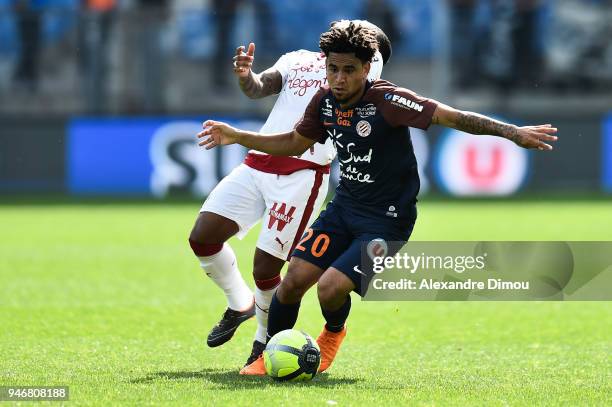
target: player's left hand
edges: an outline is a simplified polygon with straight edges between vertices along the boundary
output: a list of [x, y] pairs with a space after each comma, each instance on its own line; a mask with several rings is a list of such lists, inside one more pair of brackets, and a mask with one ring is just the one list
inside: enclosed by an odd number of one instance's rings
[[555, 135], [557, 132], [557, 128], [554, 128], [550, 123], [545, 125], [516, 127], [515, 133], [507, 137], [521, 147], [529, 149], [537, 149], [543, 151], [548, 151], [553, 149], [552, 145], [547, 143], [557, 141], [558, 137]]
[[203, 125], [204, 130], [197, 134], [198, 139], [205, 138], [197, 144], [204, 146], [208, 150], [220, 145], [227, 145], [236, 143], [239, 135], [238, 130], [227, 124], [219, 121], [207, 120]]
[[255, 44], [251, 42], [248, 46], [245, 54], [245, 46], [239, 46], [236, 50], [236, 54], [233, 58], [233, 68], [235, 74], [240, 78], [247, 78], [251, 71], [254, 58]]

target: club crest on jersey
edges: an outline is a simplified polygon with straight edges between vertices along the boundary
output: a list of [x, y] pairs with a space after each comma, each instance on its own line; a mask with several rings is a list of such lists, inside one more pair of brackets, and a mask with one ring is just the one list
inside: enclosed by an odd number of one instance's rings
[[371, 129], [371, 124], [365, 120], [362, 120], [357, 123], [356, 127], [356, 131], [359, 136], [363, 137], [367, 137], [371, 133], [372, 127]]
[[409, 100], [399, 95], [391, 93], [386, 93], [383, 98], [388, 101], [397, 106], [405, 108], [414, 110], [422, 113], [424, 107], [421, 105], [411, 100]]

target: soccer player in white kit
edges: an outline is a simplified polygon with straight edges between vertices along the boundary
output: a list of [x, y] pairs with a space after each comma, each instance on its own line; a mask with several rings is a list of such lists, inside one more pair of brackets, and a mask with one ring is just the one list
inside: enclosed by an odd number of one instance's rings
[[[273, 156], [255, 151], [249, 151], [244, 161], [215, 187], [204, 203], [189, 238], [190, 245], [205, 272], [225, 293], [229, 305], [218, 324], [214, 326], [207, 338], [207, 344], [211, 347], [219, 346], [230, 340], [238, 326], [255, 314], [258, 322], [252, 350], [245, 367], [258, 358], [265, 348], [268, 310], [273, 294], [281, 281], [280, 272], [306, 228], [316, 218], [327, 195], [330, 165], [336, 154], [332, 143], [330, 139], [325, 145], [317, 144], [298, 157]], [[241, 90], [249, 97], [255, 99], [278, 93], [278, 99], [260, 132], [267, 134], [291, 131], [302, 116], [313, 95], [327, 82], [324, 53], [301, 50], [285, 54], [271, 67], [259, 74], [253, 73], [251, 69], [254, 57], [255, 45], [250, 43], [246, 54], [243, 47], [239, 47], [234, 58], [234, 68]], [[261, 219], [263, 223], [254, 254], [253, 274], [256, 286], [254, 296], [240, 274], [234, 252], [225, 242], [234, 235], [241, 239]], [[380, 79], [382, 68], [391, 55], [391, 44], [383, 31], [369, 22], [360, 21], [376, 30], [379, 50], [373, 59], [369, 79]], [[345, 20], [333, 24], [349, 23]]]

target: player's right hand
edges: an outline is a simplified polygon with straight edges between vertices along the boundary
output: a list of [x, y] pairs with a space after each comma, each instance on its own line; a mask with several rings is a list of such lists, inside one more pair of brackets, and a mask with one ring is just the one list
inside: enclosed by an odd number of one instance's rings
[[236, 143], [238, 139], [239, 134], [238, 130], [227, 124], [219, 121], [207, 120], [203, 125], [204, 130], [197, 134], [198, 139], [205, 139], [197, 143], [201, 146], [204, 146], [208, 150], [220, 145], [227, 145]]
[[233, 58], [233, 62], [234, 72], [239, 78], [246, 78], [250, 73], [253, 61], [254, 60], [255, 44], [251, 42], [248, 46], [246, 53], [244, 52], [246, 47], [241, 46], [236, 49], [236, 54]]
[[559, 140], [555, 134], [557, 133], [557, 128], [554, 128], [550, 123], [545, 125], [514, 127], [516, 128], [515, 132], [508, 137], [511, 140], [516, 144], [521, 147], [529, 149], [537, 149], [541, 151], [548, 151], [553, 150], [553, 146], [547, 143]]

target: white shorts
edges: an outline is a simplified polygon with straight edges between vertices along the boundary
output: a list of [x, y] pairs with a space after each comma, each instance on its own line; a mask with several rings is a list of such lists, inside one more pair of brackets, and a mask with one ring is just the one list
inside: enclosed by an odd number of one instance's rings
[[280, 259], [287, 260], [305, 230], [316, 218], [327, 195], [329, 180], [329, 175], [309, 169], [301, 170], [289, 175], [279, 175], [263, 172], [241, 164], [223, 179], [212, 191], [202, 206], [200, 211], [212, 212], [232, 220], [238, 224], [239, 230], [236, 236], [241, 240], [261, 218], [262, 226], [257, 243], [258, 248]]

